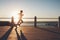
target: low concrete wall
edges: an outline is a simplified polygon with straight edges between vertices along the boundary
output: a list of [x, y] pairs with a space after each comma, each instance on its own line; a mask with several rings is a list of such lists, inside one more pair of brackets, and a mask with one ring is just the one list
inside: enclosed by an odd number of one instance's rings
[[0, 21], [0, 26], [10, 26], [11, 23], [8, 21]]

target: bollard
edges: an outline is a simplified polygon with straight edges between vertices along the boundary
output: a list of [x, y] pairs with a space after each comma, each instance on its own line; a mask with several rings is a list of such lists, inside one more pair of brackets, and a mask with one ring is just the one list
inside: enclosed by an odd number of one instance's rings
[[59, 17], [58, 28], [59, 33], [60, 31], [60, 15]]
[[11, 21], [11, 25], [14, 26], [14, 17], [12, 15]]
[[37, 17], [35, 15], [34, 20], [34, 27], [37, 27]]

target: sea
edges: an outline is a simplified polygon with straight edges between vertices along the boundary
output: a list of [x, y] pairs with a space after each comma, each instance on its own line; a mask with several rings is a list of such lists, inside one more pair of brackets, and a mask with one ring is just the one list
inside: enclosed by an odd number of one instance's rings
[[[58, 27], [58, 19], [37, 19], [36, 25], [42, 27]], [[23, 19], [23, 24], [22, 22], [21, 26], [34, 26], [34, 19]], [[7, 21], [11, 22], [11, 19], [0, 19], [0, 21]], [[15, 20], [14, 22], [16, 22]]]

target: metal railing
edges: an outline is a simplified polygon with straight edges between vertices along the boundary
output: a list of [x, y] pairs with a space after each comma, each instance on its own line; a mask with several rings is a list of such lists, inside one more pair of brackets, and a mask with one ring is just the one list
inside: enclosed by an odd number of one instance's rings
[[[60, 16], [57, 18], [37, 18], [37, 16], [34, 16], [34, 18], [22, 18], [25, 19], [34, 19], [34, 24], [35, 28], [37, 25], [37, 19], [58, 19], [58, 26], [60, 29]], [[11, 19], [11, 23], [14, 23], [14, 17], [8, 18], [1, 17], [0, 19]]]

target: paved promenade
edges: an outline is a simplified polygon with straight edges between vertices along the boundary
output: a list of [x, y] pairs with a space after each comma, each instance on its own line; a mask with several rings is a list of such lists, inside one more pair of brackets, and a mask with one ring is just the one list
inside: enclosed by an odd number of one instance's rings
[[44, 28], [39, 28], [29, 27], [23, 26], [25, 27], [19, 27], [15, 28], [17, 27], [4, 26], [0, 26], [0, 40], [60, 40], [60, 33], [58, 32], [49, 30]]

